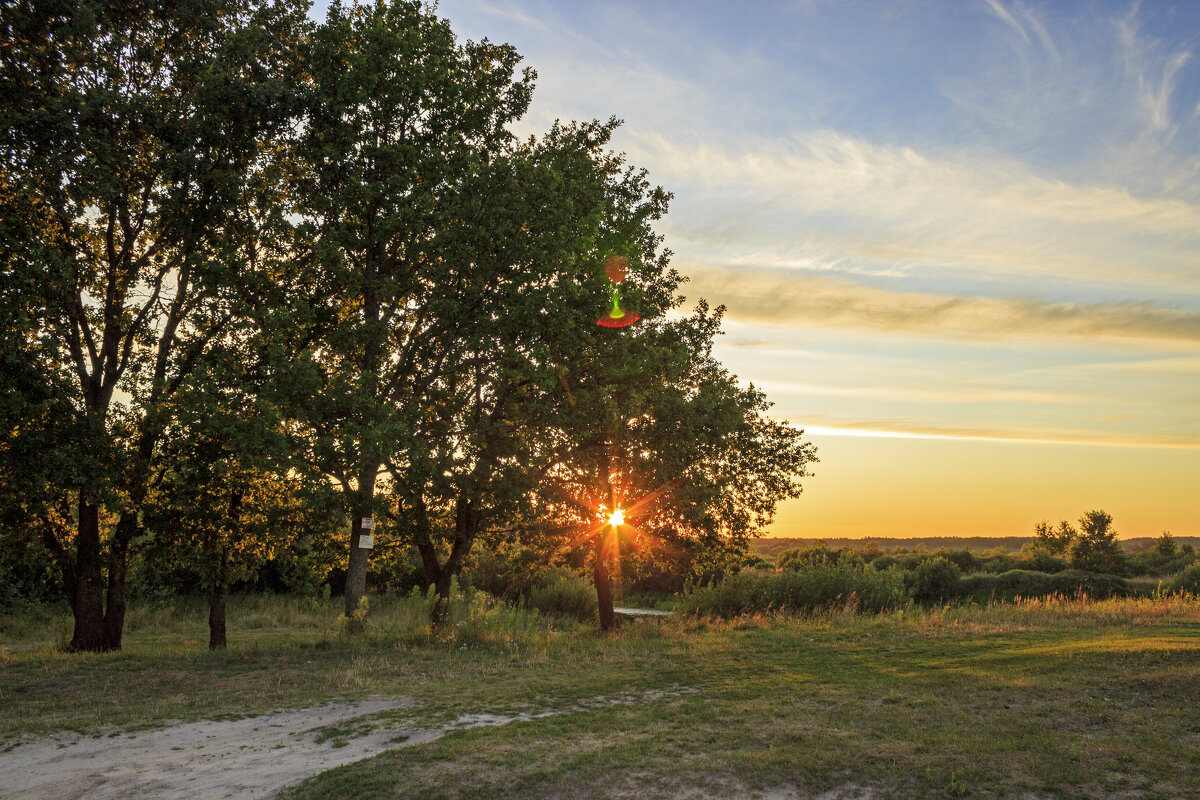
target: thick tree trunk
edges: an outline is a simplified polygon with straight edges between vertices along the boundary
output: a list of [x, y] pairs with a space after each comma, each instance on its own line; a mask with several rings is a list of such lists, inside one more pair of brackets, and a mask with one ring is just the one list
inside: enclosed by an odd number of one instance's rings
[[228, 593], [228, 587], [222, 579], [209, 589], [209, 616], [208, 621], [210, 634], [209, 641], [209, 650], [226, 649], [226, 604]]
[[609, 532], [611, 528], [606, 527], [597, 538], [594, 550], [594, 567], [593, 576], [597, 594], [599, 623], [602, 630], [608, 631], [615, 627], [615, 613], [613, 607], [613, 592], [611, 578], [609, 569], [611, 556], [610, 539], [613, 538]]
[[357, 491], [351, 495], [352, 501], [352, 522], [350, 542], [350, 549], [344, 595], [345, 605], [345, 616], [349, 617], [357, 610], [362, 599], [366, 594], [366, 583], [368, 550], [360, 547], [360, 538], [363, 534], [362, 519], [372, 515], [374, 489], [378, 467], [376, 463], [364, 467], [360, 473]]
[[101, 550], [99, 526], [99, 508], [81, 494], [78, 506], [78, 525], [76, 538], [75, 585], [75, 596], [72, 603], [74, 618], [74, 629], [69, 648], [72, 652], [100, 652], [104, 651], [104, 616], [101, 569]]

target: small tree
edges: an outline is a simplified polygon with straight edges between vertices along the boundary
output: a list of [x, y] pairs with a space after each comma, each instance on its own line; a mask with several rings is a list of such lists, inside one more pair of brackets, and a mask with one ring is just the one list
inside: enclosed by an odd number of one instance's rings
[[1178, 544], [1170, 531], [1163, 531], [1160, 536], [1155, 542], [1153, 546], [1153, 552], [1165, 559], [1170, 559], [1176, 557], [1179, 553]]
[[1061, 521], [1056, 529], [1047, 521], [1043, 520], [1035, 525], [1035, 539], [1034, 546], [1052, 554], [1065, 554], [1069, 552], [1078, 534], [1074, 527], [1066, 520]]
[[957, 565], [942, 556], [922, 561], [904, 580], [916, 600], [923, 601], [942, 601], [948, 599], [954, 595], [961, 578], [961, 571]]
[[1070, 547], [1071, 568], [1092, 572], [1115, 574], [1122, 574], [1126, 571], [1125, 550], [1117, 540], [1117, 533], [1112, 527], [1112, 516], [1101, 510], [1086, 511], [1079, 519], [1080, 531]]

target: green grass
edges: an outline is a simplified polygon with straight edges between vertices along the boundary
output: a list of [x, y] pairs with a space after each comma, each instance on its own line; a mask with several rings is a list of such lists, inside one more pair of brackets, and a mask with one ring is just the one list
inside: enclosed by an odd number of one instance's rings
[[1200, 603], [1170, 597], [1097, 602], [1049, 600], [861, 616], [837, 612], [800, 619], [763, 615], [722, 622], [692, 619], [636, 620], [610, 636], [481, 602], [461, 606], [449, 634], [433, 634], [421, 620], [421, 600], [374, 599], [367, 635], [348, 636], [338, 629], [336, 605], [284, 599], [235, 599], [230, 608], [230, 651], [208, 654], [201, 607], [135, 609], [125, 651], [103, 656], [66, 656], [52, 647], [60, 634], [53, 619], [0, 626], [0, 738], [8, 741], [61, 729], [93, 733], [205, 717], [235, 716], [373, 695], [412, 697], [417, 705], [388, 713], [407, 727], [441, 726], [468, 712], [510, 714], [579, 707], [569, 713], [496, 727], [454, 731], [436, 742], [400, 749], [326, 773], [291, 790], [290, 798], [651, 797], [711, 796], [780, 788], [804, 796], [849, 786], [870, 788], [876, 797], [1076, 797], [1167, 798], [1200, 796], [1200, 718], [1193, 705], [1200, 692]]

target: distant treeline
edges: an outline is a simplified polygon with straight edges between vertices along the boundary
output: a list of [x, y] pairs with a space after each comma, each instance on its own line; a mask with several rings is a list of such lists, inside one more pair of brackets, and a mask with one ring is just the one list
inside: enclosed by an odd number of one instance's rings
[[[931, 551], [939, 549], [957, 550], [1018, 552], [1036, 539], [1031, 536], [1013, 536], [1009, 537], [919, 537], [907, 538], [885, 537], [872, 537], [860, 539], [842, 538], [815, 538], [785, 537], [757, 539], [751, 542], [751, 552], [760, 558], [772, 559], [789, 550], [810, 548], [822, 542], [831, 548], [843, 548], [869, 550], [876, 549], [889, 553], [900, 551]], [[1136, 537], [1120, 541], [1126, 551], [1133, 553], [1149, 550], [1155, 543], [1156, 537]], [[1193, 548], [1200, 549], [1200, 537], [1176, 536], [1175, 540], [1179, 545], [1190, 544]]]

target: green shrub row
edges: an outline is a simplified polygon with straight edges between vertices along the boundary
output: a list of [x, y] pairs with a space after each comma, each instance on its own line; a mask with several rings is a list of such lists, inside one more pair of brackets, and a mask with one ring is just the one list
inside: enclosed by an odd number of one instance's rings
[[[964, 574], [986, 573], [997, 575], [1017, 570], [1045, 573], [1058, 573], [1081, 568], [1081, 563], [1075, 563], [1067, 553], [1052, 553], [1042, 547], [1029, 545], [1019, 552], [977, 552], [967, 549], [940, 548], [931, 552], [913, 552], [903, 550], [887, 553], [871, 547], [845, 547], [833, 548], [819, 542], [806, 547], [784, 551], [777, 556], [775, 565], [782, 569], [793, 569], [808, 565], [846, 561], [869, 564], [881, 570], [896, 567], [907, 572], [915, 571], [923, 564], [941, 557], [956, 566]], [[1123, 576], [1165, 576], [1174, 575], [1197, 561], [1197, 554], [1190, 545], [1177, 546], [1167, 537], [1146, 552], [1121, 552], [1112, 568]]]
[[689, 587], [678, 606], [680, 612], [732, 617], [745, 613], [777, 610], [803, 614], [835, 608], [848, 607], [868, 614], [902, 608], [910, 597], [900, 570], [879, 570], [860, 564], [840, 562], [803, 566], [796, 569], [778, 571], [744, 570], [719, 582]]
[[[778, 570], [747, 569], [722, 581], [689, 587], [676, 606], [680, 612], [730, 618], [741, 614], [776, 611], [804, 614], [836, 608], [850, 608], [868, 614], [905, 607], [911, 601], [926, 603], [962, 601], [978, 603], [1011, 602], [1017, 598], [1072, 597], [1107, 598], [1129, 596], [1135, 592], [1129, 581], [1118, 575], [1069, 570], [1052, 573], [1015, 569], [998, 574], [980, 573], [964, 576], [956, 564], [941, 556], [918, 563], [913, 570], [906, 572], [894, 566], [884, 570], [850, 559], [812, 559], [805, 563]], [[1161, 585], [1161, 591], [1200, 596], [1200, 564], [1194, 564]]]
[[1127, 580], [1119, 576], [1071, 570], [1050, 574], [1017, 569], [996, 575], [978, 574], [961, 578], [954, 596], [980, 603], [992, 601], [1011, 601], [1017, 598], [1039, 598], [1054, 595], [1073, 597], [1084, 595], [1093, 598], [1123, 597], [1130, 595], [1130, 587]]

